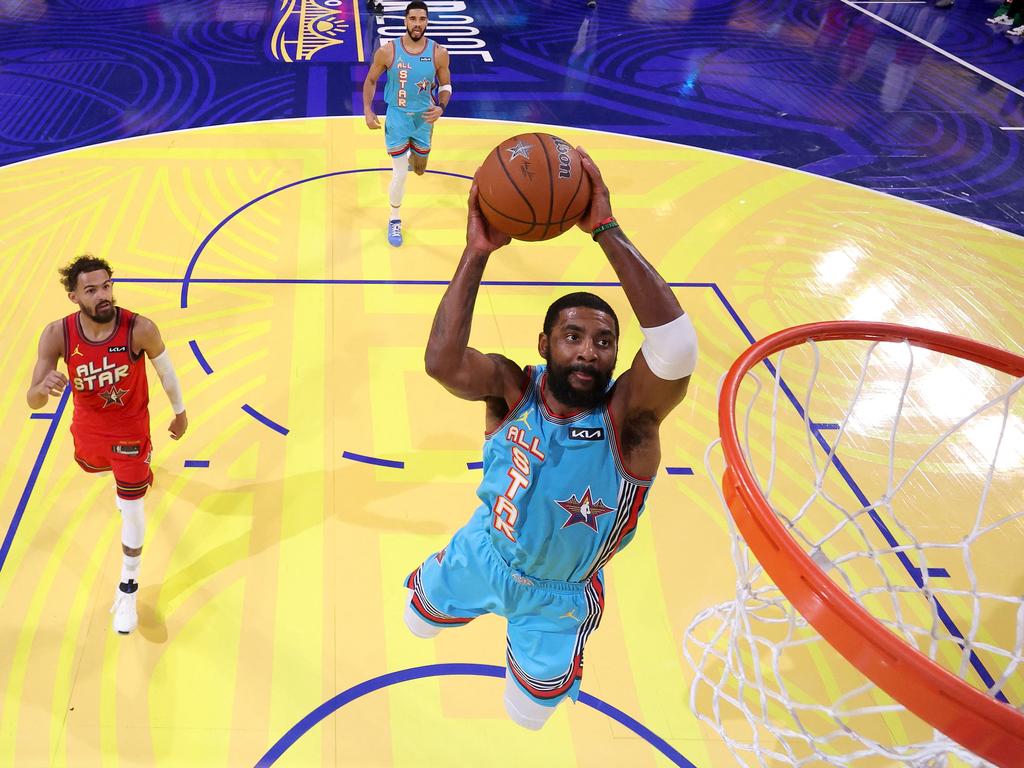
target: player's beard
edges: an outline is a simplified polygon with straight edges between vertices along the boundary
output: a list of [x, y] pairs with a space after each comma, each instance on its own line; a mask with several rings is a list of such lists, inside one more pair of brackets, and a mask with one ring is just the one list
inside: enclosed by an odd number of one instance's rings
[[[549, 360], [547, 370], [547, 385], [551, 392], [559, 402], [568, 407], [576, 409], [587, 410], [597, 408], [606, 400], [608, 385], [613, 371], [602, 372], [594, 366], [578, 365], [563, 367]], [[574, 387], [569, 377], [575, 371], [586, 373], [594, 377], [590, 389], [579, 389]]]
[[114, 319], [116, 310], [116, 301], [112, 300], [101, 310], [97, 308], [93, 312], [82, 306], [80, 307], [81, 311], [92, 321], [99, 324], [105, 324], [110, 322]]
[[415, 31], [407, 29], [407, 33], [409, 34], [410, 38], [413, 42], [417, 42], [425, 35], [425, 30], [419, 31], [420, 30]]

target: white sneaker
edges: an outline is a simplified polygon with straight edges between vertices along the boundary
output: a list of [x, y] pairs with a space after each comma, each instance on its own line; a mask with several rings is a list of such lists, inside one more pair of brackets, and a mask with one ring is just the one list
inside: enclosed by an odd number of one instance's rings
[[985, 20], [989, 23], [1001, 25], [1012, 25], [1012, 18], [1005, 13]]
[[115, 632], [125, 635], [133, 631], [137, 626], [136, 593], [139, 586], [133, 581], [128, 581], [129, 591], [125, 591], [123, 586], [119, 585], [115, 595], [115, 600], [110, 610], [113, 615], [112, 625]]
[[1024, 36], [1024, 24], [1016, 27], [1012, 29], [1007, 32], [1008, 35], [1017, 36]]

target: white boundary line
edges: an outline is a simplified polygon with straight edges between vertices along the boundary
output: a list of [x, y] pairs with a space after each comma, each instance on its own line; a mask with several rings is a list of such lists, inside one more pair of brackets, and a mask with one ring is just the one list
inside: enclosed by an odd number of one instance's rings
[[925, 4], [925, 0], [853, 0], [851, 1], [857, 4], [869, 4], [873, 5], [884, 4]]
[[1007, 131], [1024, 131], [1024, 127], [1016, 127], [1004, 126], [1000, 126], [1000, 130]]
[[852, 0], [840, 0], [846, 5], [864, 14], [914, 40], [924, 45], [930, 49], [961, 65], [975, 73], [995, 83], [1019, 96], [1024, 98], [1024, 92], [969, 63], [947, 51], [893, 23], [863, 8]]

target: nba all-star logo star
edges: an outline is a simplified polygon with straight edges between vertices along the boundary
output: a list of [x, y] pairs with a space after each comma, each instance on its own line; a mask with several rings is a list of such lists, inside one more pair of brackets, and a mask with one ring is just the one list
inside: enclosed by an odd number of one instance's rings
[[418, 88], [421, 93], [430, 89], [432, 85], [432, 82], [426, 79], [422, 79], [422, 80], [416, 83]]
[[123, 400], [124, 396], [128, 394], [129, 390], [119, 389], [115, 383], [109, 390], [98, 394], [104, 401], [103, 409], [110, 405], [117, 405], [124, 406], [125, 404]]
[[589, 486], [579, 501], [574, 493], [569, 500], [555, 502], [569, 514], [568, 519], [563, 523], [562, 528], [578, 523], [582, 523], [597, 532], [597, 518], [601, 515], [615, 510], [604, 504], [602, 500], [593, 501]]
[[520, 139], [515, 146], [505, 149], [510, 153], [509, 162], [519, 157], [522, 157], [529, 161], [530, 158], [529, 153], [533, 145], [525, 143]]

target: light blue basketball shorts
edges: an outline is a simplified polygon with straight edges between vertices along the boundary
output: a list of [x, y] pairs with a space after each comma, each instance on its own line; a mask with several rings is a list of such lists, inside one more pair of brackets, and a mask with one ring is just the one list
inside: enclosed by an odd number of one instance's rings
[[417, 154], [425, 156], [430, 152], [433, 125], [423, 120], [423, 113], [408, 113], [400, 109], [388, 107], [385, 119], [385, 137], [387, 152], [392, 156], [398, 156], [410, 149]]
[[533, 578], [509, 567], [491, 545], [488, 532], [472, 522], [455, 534], [447, 547], [430, 557], [407, 577], [405, 586], [413, 591], [410, 603], [416, 614], [429, 624], [439, 627], [463, 626], [482, 614], [493, 613], [507, 618], [507, 672], [523, 691], [540, 704], [554, 706], [567, 696], [577, 701], [582, 675], [584, 646], [589, 636], [599, 625], [604, 607], [604, 574], [599, 573], [586, 582], [560, 582]]

